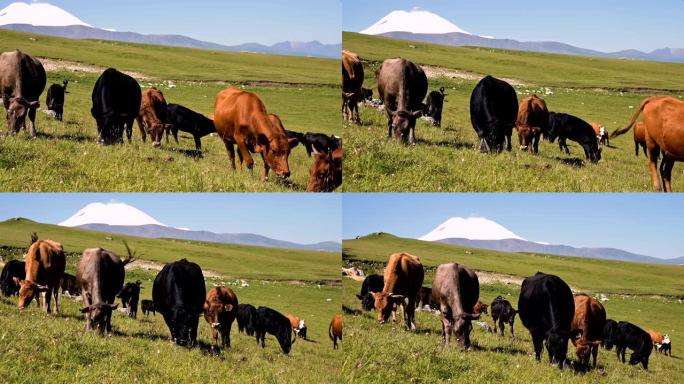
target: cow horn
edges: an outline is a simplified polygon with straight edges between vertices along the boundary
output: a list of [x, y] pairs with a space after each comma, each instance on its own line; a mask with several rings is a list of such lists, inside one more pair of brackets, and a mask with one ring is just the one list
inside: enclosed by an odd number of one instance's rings
[[134, 251], [129, 247], [128, 243], [124, 240], [123, 242], [127, 251], [128, 256], [127, 259], [124, 260], [123, 263], [124, 266], [134, 261], [135, 261], [135, 251]]

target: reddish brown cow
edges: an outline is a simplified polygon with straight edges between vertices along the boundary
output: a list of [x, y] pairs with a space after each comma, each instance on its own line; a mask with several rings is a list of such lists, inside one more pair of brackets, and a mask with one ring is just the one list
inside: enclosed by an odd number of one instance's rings
[[600, 144], [609, 145], [609, 135], [607, 131], [604, 126], [603, 127], [600, 123], [594, 122], [593, 122], [589, 125], [591, 125], [593, 129]]
[[639, 147], [641, 147], [644, 155], [648, 156], [646, 144], [645, 133], [645, 124], [641, 121], [636, 123], [633, 134], [634, 134], [635, 152], [635, 156], [639, 157], [638, 156], [639, 152]]
[[146, 142], [146, 132], [150, 133], [155, 147], [161, 146], [161, 140], [165, 130], [167, 133], [167, 144], [168, 142], [168, 133], [173, 126], [170, 124], [166, 124], [167, 118], [167, 104], [161, 91], [154, 87], [151, 88], [142, 93], [141, 105], [137, 119], [143, 142]]
[[604, 308], [598, 300], [594, 299], [583, 293], [581, 293], [574, 297], [575, 309], [575, 313], [570, 329], [571, 341], [576, 348], [576, 352], [579, 362], [585, 366], [589, 366], [589, 358], [591, 353], [593, 359], [593, 366], [595, 369], [598, 350], [600, 344], [603, 337], [603, 329], [606, 323], [606, 313]]
[[316, 154], [310, 170], [310, 179], [307, 188], [307, 192], [331, 192], [342, 184], [342, 162], [344, 155], [344, 151], [340, 143], [340, 147], [336, 149], [331, 153], [324, 153]]
[[203, 308], [205, 321], [210, 325], [214, 344], [214, 348], [218, 351], [218, 335], [221, 334], [221, 346], [226, 347], [230, 347], [230, 332], [232, 324], [237, 315], [238, 298], [230, 288], [220, 287], [213, 287], [207, 294]]
[[533, 95], [524, 99], [520, 103], [516, 123], [516, 129], [519, 136], [520, 149], [527, 150], [531, 144], [533, 153], [538, 153], [538, 146], [541, 134], [549, 128], [548, 110], [545, 101], [536, 95]]
[[474, 315], [478, 315], [482, 313], [488, 314], [488, 305], [479, 300], [478, 300], [475, 305], [473, 309], [473, 313]]
[[[406, 253], [394, 253], [390, 256], [384, 271], [384, 286], [382, 292], [371, 292], [375, 300], [375, 309], [378, 323], [382, 324], [386, 322], [396, 305], [403, 307], [404, 318], [406, 327], [411, 330], [415, 330], [415, 301], [419, 290], [422, 285], [424, 277], [424, 269], [419, 257]], [[408, 299], [408, 304], [404, 303], [406, 298]]]
[[649, 334], [654, 345], [658, 344], [659, 345], [663, 343], [664, 335], [652, 329], [648, 329], [647, 332]]
[[672, 192], [671, 181], [671, 173], [675, 161], [684, 161], [684, 101], [668, 96], [653, 96], [644, 100], [634, 113], [627, 127], [613, 132], [610, 137], [615, 137], [625, 133], [634, 125], [643, 110], [643, 121], [645, 125], [645, 139], [648, 150], [648, 159], [654, 191], [661, 191], [661, 185], [658, 176], [657, 161], [662, 152], [662, 161], [660, 166], [663, 188], [664, 192]]
[[253, 93], [230, 87], [219, 92], [216, 97], [213, 119], [217, 133], [224, 142], [230, 158], [232, 168], [235, 169], [235, 157], [234, 144], [238, 145], [238, 154], [241, 166], [244, 160], [248, 169], [252, 170], [254, 162], [250, 153], [260, 153], [264, 164], [262, 178], [267, 181], [269, 169], [273, 169], [277, 176], [283, 178], [289, 177], [290, 173], [288, 158], [291, 148], [297, 145], [297, 140], [288, 138], [282, 126], [276, 126], [269, 117], [265, 106], [258, 96]]
[[61, 243], [50, 240], [38, 240], [30, 246], [26, 255], [25, 264], [26, 275], [25, 279], [20, 281], [19, 300], [18, 305], [21, 310], [30, 304], [31, 300], [35, 298], [40, 308], [39, 296], [41, 292], [46, 292], [45, 301], [45, 306], [47, 313], [51, 312], [50, 304], [51, 300], [51, 295], [54, 295], [55, 303], [55, 311], [59, 314], [59, 305], [58, 301], [60, 281], [65, 269], [65, 257]]
[[329, 336], [333, 343], [333, 348], [336, 349], [338, 348], [337, 342], [338, 338], [341, 342], [342, 338], [343, 326], [343, 317], [339, 314], [335, 314], [329, 326]]
[[362, 87], [364, 79], [364, 75], [363, 66], [358, 55], [350, 51], [344, 50], [342, 52], [342, 110], [345, 120], [353, 119], [355, 111], [355, 122], [361, 123], [358, 108], [358, 103], [362, 96]]

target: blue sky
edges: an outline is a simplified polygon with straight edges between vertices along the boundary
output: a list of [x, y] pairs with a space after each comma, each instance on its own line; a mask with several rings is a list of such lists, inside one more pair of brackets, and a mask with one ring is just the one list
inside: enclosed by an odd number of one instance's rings
[[[294, 1], [278, 0], [138, 0], [97, 1], [86, 0], [50, 0], [42, 1], [58, 6], [91, 25], [102, 28], [112, 28], [118, 31], [131, 31], [146, 34], [179, 34], [202, 40], [228, 45], [252, 42], [271, 44], [287, 40], [294, 41], [305, 41], [318, 40], [324, 43], [339, 43], [341, 39], [340, 31], [341, 21], [341, 5], [339, 0], [298, 0]], [[1, 0], [0, 9], [15, 1]]]
[[624, 193], [604, 194], [539, 193], [461, 194], [434, 193], [430, 194], [355, 194], [345, 193], [343, 197], [343, 235], [344, 239], [381, 231], [404, 237], [417, 238], [427, 233], [450, 217], [481, 216], [497, 222], [527, 240], [575, 246], [589, 246], [613, 247], [641, 254], [663, 258], [684, 256], [684, 246], [682, 241], [684, 210], [684, 194], [628, 194]]
[[527, 41], [556, 41], [602, 51], [615, 51], [632, 48], [646, 51], [666, 47], [684, 48], [684, 0], [663, 0], [653, 1], [631, 0], [575, 0], [571, 1], [501, 0], [466, 1], [462, 0], [435, 0], [431, 1], [407, 0], [343, 0], [343, 30], [356, 32], [365, 29], [393, 10], [401, 9], [408, 10], [416, 6], [440, 15], [470, 33]]
[[341, 199], [339, 194], [269, 193], [248, 194], [244, 193], [229, 194], [225, 193], [188, 194], [178, 193], [156, 193], [136, 194], [116, 193], [112, 194], [64, 193], [49, 194], [39, 193], [1, 193], [0, 198], [0, 221], [15, 217], [23, 217], [44, 223], [56, 224], [68, 218], [88, 203], [116, 201], [132, 205], [167, 225], [177, 227], [187, 227], [193, 230], [207, 230], [219, 233], [255, 233], [278, 239], [302, 243], [312, 243], [322, 241], [341, 241]]

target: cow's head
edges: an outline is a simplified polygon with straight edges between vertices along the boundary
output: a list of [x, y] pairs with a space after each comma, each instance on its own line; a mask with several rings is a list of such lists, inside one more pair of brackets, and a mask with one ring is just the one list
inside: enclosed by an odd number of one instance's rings
[[316, 154], [314, 161], [310, 169], [310, 179], [307, 188], [307, 192], [331, 192], [342, 184], [342, 161], [344, 154], [343, 148], [339, 148], [329, 154], [325, 153], [321, 154]]
[[168, 134], [174, 127], [172, 124], [156, 123], [151, 126], [150, 133], [152, 137], [152, 141], [153, 147], [161, 147], [161, 142], [165, 132], [167, 133], [167, 143], [168, 141]]
[[288, 320], [287, 324], [283, 324], [280, 328], [276, 336], [280, 346], [284, 354], [288, 354], [290, 352], [292, 344], [292, 329], [291, 325]]
[[413, 111], [413, 112], [401, 110], [397, 111], [387, 110], [390, 112], [393, 130], [393, 134], [395, 138], [400, 138], [404, 141], [408, 141], [411, 129], [415, 127], [416, 119], [422, 115], [423, 111], [421, 110]]
[[602, 342], [603, 347], [607, 349], [607, 350], [611, 350], [613, 346], [617, 341], [618, 325], [616, 321], [608, 319], [604, 327], [603, 332], [603, 344]]
[[19, 132], [21, 128], [25, 126], [26, 116], [30, 109], [37, 109], [40, 105], [38, 101], [29, 101], [22, 97], [15, 97], [10, 99], [9, 106], [7, 110], [7, 127], [10, 134], [15, 134]]
[[597, 340], [598, 341], [589, 341], [581, 340], [577, 342], [576, 350], [576, 354], [580, 363], [584, 364], [588, 364], [590, 358], [592, 347], [600, 345], [601, 341]]
[[455, 332], [459, 345], [467, 350], [470, 346], [470, 340], [469, 336], [472, 329], [472, 320], [480, 318], [480, 314], [461, 313], [458, 317], [455, 318]]
[[173, 340], [177, 345], [192, 347], [194, 342], [192, 335], [192, 331], [197, 325], [197, 316], [190, 313], [182, 307], [177, 306], [171, 309], [171, 331]]
[[520, 149], [526, 151], [533, 143], [534, 138], [541, 134], [540, 128], [536, 127], [522, 126], [518, 126], [517, 128], [519, 141], [520, 145]]
[[103, 334], [106, 330], [108, 322], [107, 320], [111, 317], [112, 311], [118, 307], [118, 304], [100, 303], [96, 304], [93, 304], [87, 307], [82, 308], [80, 313], [85, 313], [89, 315], [91, 329], [97, 329], [100, 334]]
[[264, 157], [266, 163], [276, 174], [279, 178], [286, 178], [290, 176], [290, 171], [288, 163], [288, 159], [291, 149], [295, 147], [299, 142], [296, 138], [289, 138], [284, 134], [273, 134], [270, 138], [263, 134], [259, 134], [257, 137], [257, 144], [255, 147], [255, 151], [261, 153]]
[[124, 124], [125, 119], [128, 118], [128, 114], [120, 114], [111, 113], [103, 115], [102, 119], [102, 129], [98, 138], [98, 142], [102, 144], [109, 145], [115, 144], [123, 142]]
[[42, 292], [47, 291], [47, 286], [39, 285], [32, 281], [28, 280], [21, 280], [20, 283], [19, 296], [19, 300], [18, 305], [19, 309], [23, 309], [30, 304], [33, 299]]
[[389, 318], [395, 306], [396, 305], [404, 302], [404, 295], [384, 292], [371, 292], [372, 296], [373, 295], [377, 321], [381, 324], [385, 323]]
[[551, 363], [556, 365], [560, 368], [562, 368], [567, 356], [567, 347], [569, 339], [569, 332], [555, 328], [553, 328], [546, 333], [546, 345]]
[[217, 331], [221, 326], [221, 320], [226, 321], [225, 316], [227, 314], [232, 314], [235, 307], [231, 304], [215, 303], [211, 303], [206, 300], [203, 307], [205, 320], [208, 322], [212, 329], [212, 333], [215, 337]]

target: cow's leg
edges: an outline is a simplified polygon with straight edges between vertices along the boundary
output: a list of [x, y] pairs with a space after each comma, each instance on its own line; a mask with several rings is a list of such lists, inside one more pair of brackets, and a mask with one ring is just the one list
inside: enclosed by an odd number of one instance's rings
[[509, 322], [511, 333], [511, 335], [513, 339], [515, 338], [514, 329], [514, 319], [515, 318], [511, 319], [510, 324]]
[[415, 145], [416, 144], [415, 131], [415, 124], [414, 126], [410, 128], [409, 135], [409, 142], [411, 145]]
[[598, 350], [598, 346], [594, 345], [593, 344], [592, 348], [593, 368], [596, 368], [597, 364], [597, 358]]
[[262, 179], [263, 181], [267, 181], [268, 179], [269, 167], [266, 160], [264, 155], [262, 151], [261, 155], [262, 161], [263, 162]]
[[442, 344], [448, 346], [450, 345], [450, 341], [452, 329], [450, 321], [447, 317], [443, 315], [442, 318]]
[[[146, 133], [143, 120], [141, 116], [137, 116], [136, 118], [141, 135], [142, 141], [146, 143]], [[132, 128], [130, 129], [127, 128], [127, 137], [129, 142], [131, 142], [132, 132]]]
[[[201, 141], [199, 136], [198, 135], [194, 135], [194, 140], [196, 148], [196, 151], [201, 152]], [[177, 139], [176, 138], [176, 143], [178, 143]]]
[[59, 297], [59, 283], [54, 285], [53, 286], [53, 292], [55, 304], [55, 313], [58, 314], [59, 314], [60, 311], [59, 306], [59, 301], [58, 303]]
[[508, 133], [506, 136], [507, 142], [507, 151], [509, 151], [509, 153], [512, 149], [512, 133]]
[[36, 138], [36, 128], [35, 124], [36, 114], [36, 109], [34, 108], [29, 108], [28, 112], [28, 116], [30, 121], [30, 126], [29, 133], [31, 138]]
[[54, 287], [50, 286], [49, 285], [45, 293], [45, 309], [47, 313], [51, 313], [51, 301]]
[[409, 297], [408, 304], [408, 306], [405, 306], [406, 315], [407, 321], [407, 325], [411, 331], [415, 331], [416, 329], [415, 318], [415, 311], [416, 307], [415, 302], [415, 296], [413, 297]]
[[387, 126], [388, 128], [388, 138], [392, 138], [392, 123], [391, 116], [388, 116]]
[[543, 349], [543, 336], [542, 334], [538, 334], [535, 332], [532, 336], [535, 353], [535, 357], [537, 361], [541, 361], [541, 356]]
[[660, 171], [662, 179], [663, 190], [666, 192], [672, 192], [671, 181], [671, 174], [674, 164], [674, 160], [667, 156], [663, 155], [661, 162]]
[[503, 317], [502, 317], [500, 318], [499, 319], [499, 328], [500, 334], [503, 338], [504, 334], [505, 328], [505, 323]]
[[233, 142], [229, 140], [224, 138], [223, 141], [229, 155], [229, 158], [232, 169], [234, 170], [236, 169], [235, 158], [235, 152]]
[[535, 134], [533, 137], [533, 152], [534, 154], [538, 154], [538, 148], [541, 134]]
[[494, 332], [495, 334], [498, 333], [497, 326], [497, 318], [493, 316], [492, 316], [494, 327]]
[[241, 141], [240, 140], [237, 144], [238, 148], [238, 152], [241, 160], [241, 168], [242, 166], [242, 161], [246, 162], [246, 167], [251, 171], [253, 170], [254, 162], [254, 161], [245, 143]]
[[223, 343], [223, 345], [229, 348], [231, 347], [230, 334], [232, 326], [232, 321], [229, 321], [227, 326], [225, 332]]
[[661, 189], [660, 181], [658, 175], [657, 164], [657, 160], [659, 156], [659, 152], [660, 152], [658, 147], [648, 148], [648, 163], [649, 169], [651, 173], [652, 182], [654, 191], [660, 191]]

